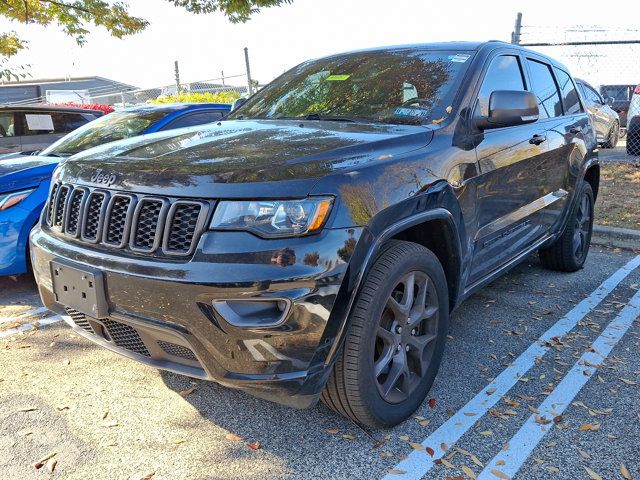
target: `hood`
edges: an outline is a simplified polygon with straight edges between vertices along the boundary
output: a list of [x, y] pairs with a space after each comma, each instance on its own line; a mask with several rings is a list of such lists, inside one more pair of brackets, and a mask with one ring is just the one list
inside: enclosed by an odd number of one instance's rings
[[429, 127], [396, 125], [308, 121], [235, 120], [142, 136], [97, 147], [75, 155], [62, 165], [59, 177], [66, 182], [100, 186], [127, 191], [174, 196], [212, 198], [254, 198], [280, 196], [305, 196], [320, 178], [340, 170], [361, 168], [372, 162], [380, 162], [428, 144], [433, 134]]
[[60, 158], [43, 156], [30, 156], [26, 155], [0, 160], [0, 192], [4, 192], [27, 188], [38, 185], [42, 181], [50, 178], [53, 171], [61, 159]]

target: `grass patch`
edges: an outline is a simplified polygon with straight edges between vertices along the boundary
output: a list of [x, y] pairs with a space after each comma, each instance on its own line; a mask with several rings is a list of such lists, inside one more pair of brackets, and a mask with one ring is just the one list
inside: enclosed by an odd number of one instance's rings
[[601, 173], [599, 193], [596, 203], [595, 224], [635, 229], [640, 230], [640, 164], [624, 163], [607, 163], [601, 165]]

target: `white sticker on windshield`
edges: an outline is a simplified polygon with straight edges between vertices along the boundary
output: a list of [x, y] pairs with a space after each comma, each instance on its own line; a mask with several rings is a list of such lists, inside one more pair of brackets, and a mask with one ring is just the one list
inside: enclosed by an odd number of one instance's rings
[[467, 61], [470, 57], [472, 55], [466, 54], [457, 54], [448, 57], [451, 62], [459, 63], [463, 63]]
[[43, 114], [25, 114], [28, 129], [32, 131], [53, 131], [54, 129], [53, 123], [51, 115]]

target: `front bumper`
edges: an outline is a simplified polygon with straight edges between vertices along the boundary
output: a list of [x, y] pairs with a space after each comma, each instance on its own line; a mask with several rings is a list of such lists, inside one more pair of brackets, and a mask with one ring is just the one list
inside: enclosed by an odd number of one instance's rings
[[[31, 249], [34, 272], [43, 302], [49, 309], [62, 313], [66, 321], [82, 335], [107, 348], [152, 366], [246, 390], [255, 395], [296, 407], [305, 407], [315, 403], [329, 373], [324, 361], [335, 339], [326, 327], [337, 319], [331, 313], [342, 288], [350, 256], [361, 234], [361, 229], [325, 230], [318, 235], [290, 239], [262, 240], [246, 232], [208, 232], [202, 236], [193, 258], [182, 260], [128, 254], [61, 238], [41, 226], [31, 232]], [[57, 302], [53, 290], [51, 261], [62, 261], [78, 268], [102, 273], [108, 315], [103, 319], [92, 318]], [[283, 299], [288, 305], [282, 322], [272, 326], [233, 325], [213, 306], [224, 300], [261, 301]]]

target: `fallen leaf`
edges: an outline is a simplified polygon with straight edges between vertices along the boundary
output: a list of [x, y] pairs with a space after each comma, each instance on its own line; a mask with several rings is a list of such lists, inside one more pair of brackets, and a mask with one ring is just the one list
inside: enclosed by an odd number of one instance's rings
[[467, 416], [471, 417], [472, 416], [476, 416], [477, 414], [473, 412], [464, 412], [464, 415]]
[[325, 431], [330, 434], [335, 434], [339, 433], [339, 429], [335, 428], [328, 428], [330, 429], [326, 429]]
[[500, 471], [495, 469], [491, 469], [491, 473], [495, 476], [501, 479], [506, 480], [512, 480], [510, 479], [512, 478], [505, 474]]
[[620, 468], [620, 472], [624, 479], [627, 480], [633, 480], [631, 474], [625, 465], [621, 463]]
[[111, 420], [106, 422], [102, 425], [105, 427], [110, 428], [118, 426], [120, 424], [115, 420]]
[[105, 420], [109, 414], [109, 410], [105, 410], [103, 413], [102, 420]]
[[553, 422], [557, 424], [557, 423], [561, 423], [563, 419], [563, 417], [562, 415], [558, 415], [553, 418]]
[[480, 432], [480, 435], [485, 436], [489, 436], [493, 435], [493, 432], [491, 430], [488, 430]]
[[582, 468], [584, 468], [589, 476], [592, 480], [603, 480], [601, 476], [597, 473], [589, 468], [585, 466]]
[[579, 430], [584, 431], [598, 431], [600, 428], [600, 424], [598, 423], [596, 424], [583, 424], [579, 426]]
[[580, 449], [578, 449], [578, 451], [581, 457], [586, 460], [587, 459], [591, 458], [590, 457], [588, 453]]
[[173, 443], [176, 445], [179, 445], [184, 443], [187, 441], [184, 439], [177, 439], [176, 441], [175, 439]]
[[461, 467], [463, 472], [469, 477], [474, 480], [478, 479], [477, 478], [474, 472], [467, 466], [465, 465]]
[[36, 407], [22, 407], [17, 409], [18, 412], [28, 412], [38, 410], [38, 408]]
[[230, 441], [240, 441], [241, 439], [241, 437], [235, 434], [231, 433], [227, 433], [225, 436], [226, 439]]
[[430, 424], [430, 420], [426, 419], [424, 420], [419, 421], [419, 424], [424, 427], [428, 426]]
[[428, 404], [431, 409], [435, 408], [436, 402], [437, 401], [433, 398], [432, 398], [428, 400]]
[[54, 457], [57, 453], [58, 452], [53, 451], [35, 463], [34, 466], [37, 470], [43, 467], [48, 460]]
[[413, 442], [410, 442], [409, 445], [416, 450], [424, 450], [425, 448], [422, 444]]
[[494, 388], [487, 390], [486, 393], [488, 395], [493, 395], [491, 394], [495, 393], [496, 389]]
[[409, 439], [409, 437], [405, 435], [404, 435], [397, 437], [400, 439], [398, 440], [404, 441], [408, 441]]
[[349, 434], [346, 434], [342, 435], [342, 438], [346, 440], [355, 440], [356, 438], [356, 436]]
[[392, 469], [388, 471], [389, 474], [394, 475], [403, 475], [407, 472], [406, 471], [397, 469]]
[[139, 480], [149, 480], [155, 475], [155, 471], [150, 471], [145, 475], [139, 478]]
[[257, 450], [261, 449], [261, 443], [258, 441], [255, 442], [247, 444], [248, 447], [253, 450]]
[[197, 389], [197, 385], [196, 387], [195, 385], [190, 388], [179, 392], [179, 395], [183, 397], [183, 398], [188, 396], [195, 392]]
[[443, 442], [444, 443], [441, 443], [440, 447], [444, 453], [445, 452], [449, 449], [449, 448], [447, 444]]
[[447, 460], [443, 458], [442, 460], [441, 458], [441, 463], [447, 468], [454, 469], [456, 468], [454, 464], [453, 464]]
[[47, 461], [46, 466], [46, 468], [49, 473], [53, 473], [55, 470], [57, 463], [58, 463], [56, 459], [55, 458], [51, 458]]
[[427, 453], [432, 457], [433, 457], [435, 453], [433, 449], [430, 447], [426, 447], [425, 449], [426, 453]]
[[638, 385], [638, 383], [634, 381], [630, 380], [620, 377], [620, 380], [624, 383], [628, 385]]

